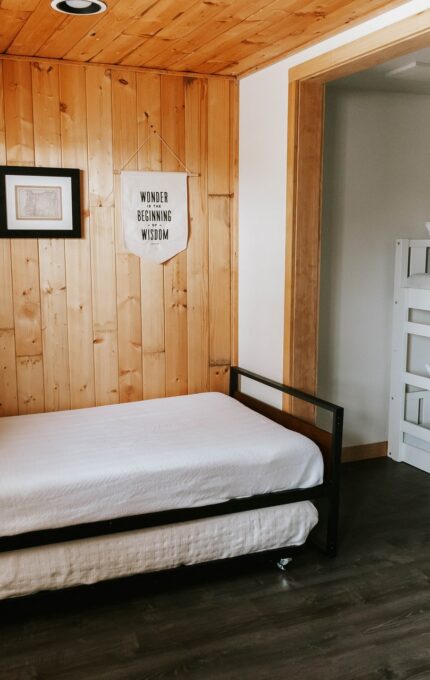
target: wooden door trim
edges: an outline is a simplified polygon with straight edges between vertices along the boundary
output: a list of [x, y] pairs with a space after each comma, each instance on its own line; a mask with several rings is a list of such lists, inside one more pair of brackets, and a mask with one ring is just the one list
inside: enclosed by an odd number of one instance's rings
[[366, 69], [407, 53], [429, 46], [430, 42], [430, 10], [426, 10], [354, 41], [297, 65], [289, 70], [289, 82], [303, 80], [311, 78], [325, 83]]
[[[288, 202], [288, 213], [289, 227], [287, 231], [286, 248], [285, 340], [284, 353], [284, 382], [310, 393], [316, 392], [318, 322], [320, 243], [321, 181], [322, 138], [324, 85], [309, 81], [290, 83], [289, 95], [288, 162], [293, 171], [288, 173], [288, 192], [295, 198]], [[291, 403], [286, 399], [285, 408], [292, 408], [294, 414], [311, 420], [315, 409], [297, 402]]]
[[[326, 82], [361, 71], [430, 44], [430, 10], [427, 10], [292, 68], [289, 72], [288, 128], [287, 137], [287, 195], [284, 342], [284, 383], [315, 394], [317, 386], [318, 324], [321, 219], [321, 210], [315, 208], [321, 204], [322, 171], [322, 141], [324, 117], [324, 107], [314, 106], [320, 95], [322, 100]], [[298, 414], [298, 406], [285, 399], [284, 408]], [[313, 411], [305, 414], [300, 412], [300, 416], [313, 419]], [[311, 139], [316, 145], [315, 152], [309, 153]], [[302, 210], [312, 200], [314, 209]], [[313, 119], [309, 119], [309, 111], [313, 106]], [[321, 130], [319, 142], [316, 130]]]

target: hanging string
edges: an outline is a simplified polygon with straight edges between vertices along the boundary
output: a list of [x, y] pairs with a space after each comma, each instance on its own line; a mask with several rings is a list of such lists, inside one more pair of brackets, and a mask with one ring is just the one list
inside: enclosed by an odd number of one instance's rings
[[150, 125], [151, 131], [142, 143], [141, 143], [137, 149], [127, 160], [121, 167], [119, 170], [114, 172], [115, 175], [119, 175], [121, 172], [148, 142], [152, 134], [154, 134], [159, 138], [161, 142], [169, 151], [190, 177], [198, 177], [201, 175], [198, 173], [191, 173], [185, 164], [175, 152], [172, 148], [163, 138], [154, 127], [153, 125]]
[[151, 133], [150, 133], [138, 148], [127, 160], [121, 167], [119, 171], [115, 171], [114, 174], [119, 175], [121, 172], [128, 164], [139, 152], [148, 141], [151, 137]]

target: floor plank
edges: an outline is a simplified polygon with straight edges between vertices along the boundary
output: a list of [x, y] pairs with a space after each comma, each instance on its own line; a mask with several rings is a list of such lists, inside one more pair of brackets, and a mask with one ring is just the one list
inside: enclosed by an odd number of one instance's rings
[[343, 475], [340, 553], [335, 560], [327, 558], [311, 546], [295, 558], [285, 574], [276, 569], [272, 559], [264, 555], [213, 565], [189, 568], [0, 604], [0, 680], [163, 680], [169, 678], [193, 680], [282, 680], [286, 677], [304, 680], [429, 680], [430, 671], [430, 477], [409, 466], [384, 459], [344, 464]]

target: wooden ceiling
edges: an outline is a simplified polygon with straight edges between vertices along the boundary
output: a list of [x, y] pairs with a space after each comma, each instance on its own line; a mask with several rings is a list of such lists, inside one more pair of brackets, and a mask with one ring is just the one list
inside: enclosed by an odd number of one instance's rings
[[0, 0], [0, 52], [10, 55], [20, 55], [141, 67], [207, 74], [242, 75], [309, 45], [350, 25], [392, 7], [403, 4], [404, 0], [321, 0], [317, 1], [297, 0], [107, 0], [109, 9], [106, 13], [96, 16], [68, 16], [54, 11], [50, 6], [50, 0]]

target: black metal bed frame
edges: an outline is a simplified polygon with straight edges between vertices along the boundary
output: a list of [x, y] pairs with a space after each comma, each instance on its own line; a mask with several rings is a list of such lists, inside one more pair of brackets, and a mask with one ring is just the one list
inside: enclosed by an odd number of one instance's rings
[[[0, 553], [90, 538], [112, 535], [118, 533], [172, 524], [269, 507], [273, 507], [304, 500], [313, 500], [324, 498], [328, 500], [328, 517], [326, 539], [322, 547], [328, 555], [335, 556], [337, 549], [337, 536], [339, 501], [339, 484], [343, 419], [343, 412], [342, 408], [301, 391], [273, 381], [238, 367], [230, 367], [230, 395], [244, 402], [249, 398], [239, 391], [239, 376], [244, 377], [280, 391], [290, 396], [304, 401], [314, 406], [330, 411], [333, 415], [330, 452], [330, 460], [326, 462], [326, 476], [323, 483], [315, 487], [262, 494], [244, 498], [238, 498], [207, 506], [170, 510], [118, 518], [52, 529], [34, 531], [11, 536], [0, 536]], [[262, 402], [250, 398], [251, 407], [271, 417], [275, 413], [274, 419], [281, 423], [284, 412], [267, 406]], [[307, 423], [289, 415], [293, 420], [301, 423], [306, 427]]]

